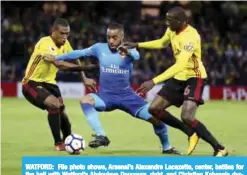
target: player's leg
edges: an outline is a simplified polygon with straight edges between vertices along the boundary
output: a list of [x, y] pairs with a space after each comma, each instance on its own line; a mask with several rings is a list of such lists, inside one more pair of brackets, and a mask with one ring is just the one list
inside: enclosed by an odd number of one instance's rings
[[196, 111], [199, 105], [203, 104], [202, 99], [202, 95], [204, 83], [202, 79], [201, 79], [192, 78], [187, 81], [187, 86], [184, 93], [185, 97], [185, 101], [183, 102], [183, 106], [181, 116], [182, 120], [196, 132], [198, 136], [208, 143], [213, 147], [216, 156], [226, 156], [228, 153], [224, 146], [221, 145], [215, 138], [203, 123], [202, 123], [197, 119], [195, 117]]
[[89, 147], [96, 148], [100, 146], [107, 146], [111, 143], [110, 142], [103, 129], [100, 122], [98, 112], [95, 110], [104, 111], [106, 107], [106, 106], [105, 102], [98, 96], [95, 94], [89, 94], [89, 95], [82, 97], [80, 100], [81, 107], [84, 114], [88, 123], [95, 133], [95, 140], [94, 140], [89, 143]]
[[29, 82], [23, 85], [23, 94], [28, 101], [32, 104], [41, 109], [44, 110], [46, 109], [48, 112], [48, 122], [51, 130], [55, 145], [59, 145], [63, 142], [62, 141], [60, 134], [60, 127], [59, 106], [59, 100], [53, 95], [40, 83], [32, 81], [29, 81]]
[[188, 153], [192, 153], [196, 146], [199, 140], [199, 138], [195, 132], [189, 127], [177, 118], [172, 115], [167, 111], [165, 109], [171, 105], [174, 105], [178, 107], [182, 105], [183, 101], [183, 92], [184, 88], [181, 82], [178, 81], [174, 79], [169, 79], [166, 83], [158, 93], [154, 100], [153, 101], [150, 106], [149, 111], [153, 116], [159, 119], [168, 125], [178, 129], [185, 133], [188, 137], [189, 143]]
[[192, 130], [181, 121], [166, 110], [166, 108], [170, 107], [172, 105], [179, 105], [176, 99], [177, 99], [176, 95], [171, 95], [173, 94], [170, 90], [165, 87], [163, 87], [158, 93], [158, 95], [156, 95], [149, 108], [149, 112], [156, 118], [162, 121], [166, 124], [172, 127], [180, 130], [185, 133], [188, 137], [191, 137], [193, 134], [193, 130]]
[[64, 141], [66, 137], [70, 135], [72, 133], [71, 128], [71, 124], [68, 116], [66, 112], [65, 111], [65, 106], [63, 102], [63, 98], [62, 97], [61, 92], [58, 86], [56, 85], [45, 83], [43, 83], [43, 84], [50, 93], [56, 97], [59, 101], [59, 106], [60, 122], [60, 128], [62, 132], [63, 136], [63, 141]]
[[181, 153], [175, 150], [175, 149], [171, 147], [169, 140], [167, 128], [165, 124], [159, 120], [152, 117], [152, 115], [148, 112], [148, 108], [149, 104], [142, 98], [133, 92], [134, 93], [130, 93], [121, 98], [121, 103], [120, 101], [119, 109], [120, 109], [128, 113], [133, 116], [138, 118], [149, 122], [152, 123], [155, 133], [158, 136], [161, 143], [163, 150], [162, 148], [163, 153], [174, 154], [179, 154]]
[[60, 109], [61, 129], [63, 136], [63, 141], [65, 140], [67, 136], [69, 136], [72, 132], [71, 128], [71, 124], [68, 116], [65, 109], [65, 106], [63, 105], [61, 106], [60, 104]]
[[61, 124], [60, 115], [60, 104], [58, 99], [53, 95], [50, 95], [45, 98], [44, 103], [47, 108], [46, 108], [48, 112], [48, 122], [55, 142], [55, 150], [60, 151], [65, 150], [65, 149], [62, 138], [61, 139], [60, 128]]
[[178, 151], [173, 147], [170, 144], [169, 139], [167, 126], [161, 121], [156, 118], [153, 117], [148, 111], [148, 104], [146, 104], [146, 105], [139, 109], [137, 113], [136, 112], [136, 117], [137, 117], [143, 120], [150, 122], [153, 126], [155, 134], [158, 136], [162, 146], [162, 153], [165, 154], [173, 154], [182, 155], [182, 153]]

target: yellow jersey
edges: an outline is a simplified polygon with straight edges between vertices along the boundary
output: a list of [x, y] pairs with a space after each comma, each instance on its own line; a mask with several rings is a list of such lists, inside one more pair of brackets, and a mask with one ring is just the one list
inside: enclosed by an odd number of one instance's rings
[[43, 82], [52, 84], [56, 84], [56, 80], [55, 80], [58, 69], [56, 66], [51, 63], [47, 62], [43, 60], [41, 55], [46, 54], [61, 55], [69, 52], [73, 50], [69, 42], [70, 41], [66, 41], [64, 45], [59, 48], [56, 45], [50, 36], [48, 36], [40, 39], [36, 45], [29, 61], [26, 70], [25, 75], [22, 81], [22, 84], [24, 84], [31, 80], [38, 82]]
[[207, 74], [201, 58], [201, 41], [200, 36], [195, 28], [187, 24], [179, 33], [172, 31], [168, 28], [162, 38], [157, 40], [146, 42], [138, 43], [138, 47], [143, 48], [158, 49], [166, 47], [170, 44], [172, 48], [174, 57], [176, 61], [175, 64], [162, 74], [154, 78], [153, 80], [155, 84], [162, 82], [172, 77], [178, 80], [185, 81], [190, 78], [194, 77], [203, 79], [207, 77]]

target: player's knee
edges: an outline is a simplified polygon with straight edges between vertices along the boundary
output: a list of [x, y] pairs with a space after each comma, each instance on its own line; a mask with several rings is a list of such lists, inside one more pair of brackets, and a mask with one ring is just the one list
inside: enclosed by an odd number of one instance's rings
[[186, 112], [182, 112], [181, 117], [182, 120], [185, 124], [190, 125], [193, 121], [194, 120], [192, 116], [188, 113]]
[[182, 121], [188, 125], [191, 125], [192, 124], [194, 120], [195, 114], [197, 107], [195, 103], [191, 101], [187, 101], [185, 102], [184, 102], [182, 111], [181, 116]]
[[153, 116], [157, 116], [155, 115], [159, 112], [159, 108], [158, 107], [154, 105], [150, 105], [149, 110], [148, 108], [149, 113], [153, 115]]
[[60, 105], [58, 99], [55, 100], [55, 98], [53, 102], [52, 100], [50, 107], [56, 109], [60, 109]]
[[45, 101], [46, 106], [47, 105], [49, 109], [59, 109], [60, 107], [60, 103], [58, 99], [54, 96], [51, 96], [47, 97], [47, 99]]
[[94, 99], [90, 96], [84, 96], [86, 97], [82, 97], [80, 100], [80, 104], [89, 104], [94, 105]]

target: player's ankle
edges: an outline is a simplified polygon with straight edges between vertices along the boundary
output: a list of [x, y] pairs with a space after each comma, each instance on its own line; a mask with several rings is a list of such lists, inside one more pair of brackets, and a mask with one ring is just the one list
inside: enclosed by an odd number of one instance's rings
[[63, 142], [61, 139], [61, 141], [57, 141], [53, 144], [56, 146], [64, 143]]
[[220, 150], [224, 150], [226, 148], [220, 144], [218, 144], [214, 149], [216, 150], [214, 151]]

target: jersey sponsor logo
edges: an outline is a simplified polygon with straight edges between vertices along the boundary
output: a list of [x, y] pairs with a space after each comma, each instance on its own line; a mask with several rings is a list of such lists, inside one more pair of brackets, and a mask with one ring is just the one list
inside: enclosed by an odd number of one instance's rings
[[101, 71], [106, 73], [117, 74], [129, 74], [130, 72], [130, 70], [126, 69], [119, 68], [121, 67], [118, 65], [111, 64], [110, 67], [107, 67], [101, 66]]
[[184, 45], [184, 50], [189, 51], [189, 52], [194, 51], [194, 44], [190, 42]]

